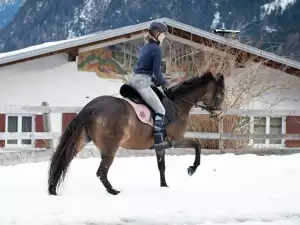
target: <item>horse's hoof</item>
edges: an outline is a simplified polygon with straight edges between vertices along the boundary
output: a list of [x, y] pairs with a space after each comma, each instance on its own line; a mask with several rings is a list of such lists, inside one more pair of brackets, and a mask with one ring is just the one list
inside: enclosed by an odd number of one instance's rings
[[187, 170], [190, 177], [191, 176], [194, 174], [195, 170], [191, 165]]
[[121, 192], [114, 189], [107, 189], [107, 192], [113, 195], [117, 195]]
[[57, 192], [55, 188], [52, 188], [48, 190], [48, 194], [50, 195], [57, 196]]
[[161, 184], [161, 187], [168, 187], [168, 188], [170, 187], [166, 184]]

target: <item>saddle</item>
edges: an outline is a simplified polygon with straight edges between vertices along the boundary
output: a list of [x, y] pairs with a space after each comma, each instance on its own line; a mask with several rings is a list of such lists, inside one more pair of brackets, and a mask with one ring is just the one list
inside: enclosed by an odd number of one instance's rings
[[[138, 105], [143, 105], [148, 108], [148, 109], [153, 120], [154, 118], [154, 111], [142, 98], [135, 88], [127, 84], [123, 84], [120, 88], [120, 95], [123, 97], [128, 99], [134, 103]], [[165, 119], [164, 121], [164, 125], [166, 126], [172, 122], [175, 118], [175, 110], [174, 106], [169, 98], [164, 94], [156, 87], [152, 85], [151, 87], [158, 97], [163, 105], [166, 111]], [[137, 113], [137, 110], [135, 106], [136, 111]]]

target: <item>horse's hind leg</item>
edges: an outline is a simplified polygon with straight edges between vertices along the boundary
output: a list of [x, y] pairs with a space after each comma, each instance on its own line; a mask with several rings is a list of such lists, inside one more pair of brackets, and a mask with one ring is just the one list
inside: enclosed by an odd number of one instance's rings
[[[117, 135], [113, 136], [115, 137], [110, 137], [104, 136], [102, 132], [98, 132], [94, 131], [90, 128], [89, 133], [89, 137], [90, 135], [91, 139], [100, 152], [101, 156], [101, 160], [100, 165], [96, 173], [96, 175], [100, 180], [106, 189], [110, 194], [116, 195], [121, 192], [114, 189], [108, 180], [107, 176], [109, 169], [113, 162], [115, 157], [115, 155], [119, 147], [119, 142], [120, 142]], [[103, 130], [99, 128], [98, 130]]]
[[107, 176], [109, 169], [112, 164], [115, 157], [116, 152], [118, 148], [117, 147], [114, 149], [108, 149], [105, 151], [101, 151], [101, 162], [99, 167], [96, 173], [97, 176], [100, 180], [106, 189], [108, 193], [113, 194], [111, 195], [116, 195], [120, 193], [120, 191], [115, 190], [112, 186], [110, 182], [108, 180]]

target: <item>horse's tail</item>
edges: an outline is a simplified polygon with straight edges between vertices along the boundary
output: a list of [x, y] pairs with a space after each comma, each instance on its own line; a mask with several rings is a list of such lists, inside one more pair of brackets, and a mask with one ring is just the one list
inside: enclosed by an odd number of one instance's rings
[[81, 111], [68, 125], [64, 132], [62, 134], [56, 150], [51, 158], [51, 162], [49, 170], [48, 179], [48, 193], [51, 195], [57, 195], [57, 190], [59, 186], [63, 181], [67, 172], [67, 169], [73, 158], [76, 156], [78, 147], [77, 143], [82, 133], [85, 132], [85, 126], [87, 119], [90, 114], [90, 112], [85, 111]]

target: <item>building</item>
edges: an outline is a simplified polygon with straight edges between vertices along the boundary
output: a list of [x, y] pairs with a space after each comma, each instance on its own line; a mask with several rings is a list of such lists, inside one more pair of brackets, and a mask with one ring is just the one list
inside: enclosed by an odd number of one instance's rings
[[[0, 105], [27, 105], [38, 106], [46, 100], [52, 106], [84, 106], [90, 99], [100, 95], [109, 94], [118, 94], [119, 88], [123, 81], [130, 73], [136, 61], [139, 48], [143, 43], [143, 37], [151, 21], [130, 26], [99, 32], [73, 39], [42, 44], [11, 52], [0, 54]], [[241, 85], [245, 85], [245, 81], [253, 77], [249, 71], [249, 64], [258, 79], [244, 87], [244, 92], [251, 90], [258, 92], [273, 82], [273, 86], [271, 86], [260, 96], [266, 99], [265, 104], [248, 94], [243, 95], [246, 104], [232, 105], [236, 107], [258, 108], [265, 107], [267, 101], [274, 102], [281, 98], [278, 104], [268, 104], [275, 109], [284, 109], [299, 110], [300, 93], [299, 89], [300, 63], [248, 46], [237, 41], [230, 42], [225, 38], [163, 17], [169, 28], [169, 33], [164, 49], [164, 56], [166, 71], [173, 76], [174, 80], [180, 80], [192, 73], [201, 72], [196, 68], [205, 61], [201, 60], [215, 54], [220, 58], [226, 58], [230, 72], [226, 78], [226, 87], [233, 87], [240, 84], [237, 90], [241, 91]], [[0, 132], [43, 132], [42, 115], [38, 114], [27, 114], [21, 115], [7, 114], [0, 111]], [[300, 119], [295, 117], [265, 118], [261, 124], [254, 128], [257, 132], [280, 131], [284, 133], [299, 133], [300, 129], [296, 121]], [[74, 113], [51, 113], [51, 120], [52, 132], [62, 132], [68, 123], [75, 115]], [[17, 147], [43, 147], [43, 143], [38, 140], [12, 140], [0, 141], [0, 147], [4, 148]], [[300, 141], [288, 141], [284, 143], [278, 143], [282, 146], [293, 147], [300, 146]], [[218, 68], [218, 64], [214, 67], [214, 63], [219, 63], [212, 60], [210, 62], [212, 68]], [[204, 66], [200, 66], [204, 69], [210, 69]], [[288, 84], [283, 84], [288, 80]]]

